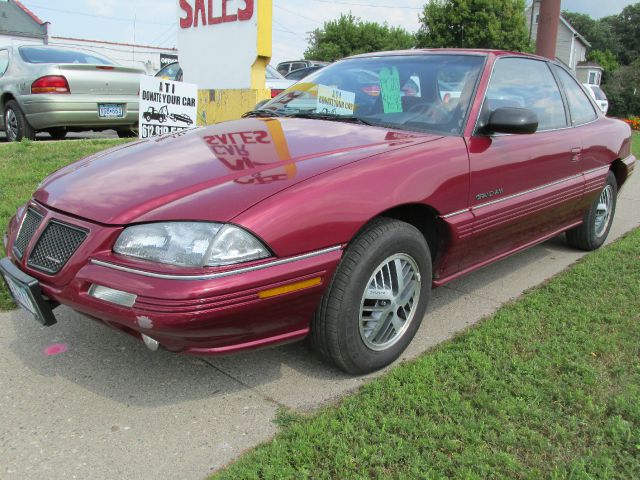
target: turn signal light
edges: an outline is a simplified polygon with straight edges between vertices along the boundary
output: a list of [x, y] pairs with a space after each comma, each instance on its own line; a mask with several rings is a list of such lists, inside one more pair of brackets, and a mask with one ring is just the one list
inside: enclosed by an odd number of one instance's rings
[[63, 76], [45, 76], [36, 80], [32, 83], [31, 90], [31, 94], [70, 94], [70, 88], [67, 79]]
[[271, 98], [274, 98], [280, 94], [285, 90], [283, 89], [272, 89], [271, 92]]
[[314, 287], [322, 284], [322, 277], [317, 277], [312, 279], [304, 281], [294, 283], [271, 289], [258, 292], [258, 298], [263, 299], [271, 298], [306, 289]]

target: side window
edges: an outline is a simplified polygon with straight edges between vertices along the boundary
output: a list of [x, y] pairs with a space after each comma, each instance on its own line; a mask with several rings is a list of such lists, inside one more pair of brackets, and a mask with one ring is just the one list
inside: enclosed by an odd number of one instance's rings
[[572, 118], [573, 125], [579, 125], [590, 122], [597, 119], [597, 114], [590, 100], [577, 82], [569, 73], [559, 66], [554, 65], [553, 67], [558, 75], [566, 93]]
[[483, 109], [482, 120], [486, 121], [491, 112], [501, 107], [515, 107], [526, 108], [536, 113], [539, 121], [538, 131], [549, 130], [566, 127], [567, 121], [564, 105], [558, 85], [546, 62], [542, 61], [523, 58], [504, 58], [497, 60], [486, 95]]
[[8, 51], [6, 50], [0, 50], [0, 76], [2, 76], [6, 71], [8, 67], [9, 58], [8, 55]]

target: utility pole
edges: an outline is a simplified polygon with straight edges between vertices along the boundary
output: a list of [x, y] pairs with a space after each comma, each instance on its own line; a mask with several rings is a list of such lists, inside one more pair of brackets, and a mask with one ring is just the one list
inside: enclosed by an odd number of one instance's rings
[[[538, 23], [536, 53], [541, 56], [554, 60], [556, 57], [556, 48], [560, 18], [561, 0], [541, 0], [540, 11]], [[532, 8], [532, 15], [535, 15], [535, 1]]]

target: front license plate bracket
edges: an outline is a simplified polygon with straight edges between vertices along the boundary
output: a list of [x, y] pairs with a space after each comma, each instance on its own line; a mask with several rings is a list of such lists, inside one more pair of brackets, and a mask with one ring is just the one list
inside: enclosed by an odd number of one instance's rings
[[0, 261], [0, 277], [2, 277], [10, 291], [13, 298], [23, 309], [31, 314], [38, 322], [44, 326], [51, 326], [57, 323], [53, 310], [58, 304], [45, 298], [42, 294], [39, 282], [34, 278], [26, 274], [20, 270], [11, 262], [9, 258], [5, 258]]

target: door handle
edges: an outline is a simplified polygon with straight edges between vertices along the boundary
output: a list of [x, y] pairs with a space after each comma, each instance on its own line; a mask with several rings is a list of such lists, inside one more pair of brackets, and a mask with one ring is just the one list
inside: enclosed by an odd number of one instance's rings
[[575, 147], [571, 149], [571, 155], [572, 153], [571, 161], [574, 162], [578, 162], [581, 160], [582, 148], [580, 147]]

